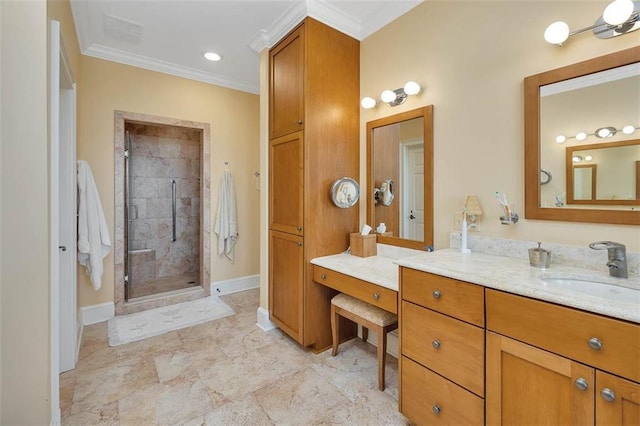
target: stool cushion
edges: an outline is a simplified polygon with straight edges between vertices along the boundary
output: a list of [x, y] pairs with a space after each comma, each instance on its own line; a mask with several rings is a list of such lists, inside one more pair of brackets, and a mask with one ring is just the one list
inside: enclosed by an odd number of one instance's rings
[[383, 327], [396, 323], [398, 320], [397, 315], [384, 310], [355, 298], [345, 294], [341, 293], [334, 297], [331, 301], [332, 304], [344, 310], [366, 319], [373, 323]]

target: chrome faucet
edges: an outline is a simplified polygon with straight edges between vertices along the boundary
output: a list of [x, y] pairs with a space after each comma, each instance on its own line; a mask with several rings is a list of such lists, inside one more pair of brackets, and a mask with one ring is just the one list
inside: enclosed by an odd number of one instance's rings
[[626, 254], [626, 247], [622, 244], [610, 241], [598, 241], [589, 244], [589, 248], [597, 250], [601, 250], [608, 249], [608, 260], [606, 265], [609, 269], [610, 275], [614, 277], [627, 278], [628, 276]]

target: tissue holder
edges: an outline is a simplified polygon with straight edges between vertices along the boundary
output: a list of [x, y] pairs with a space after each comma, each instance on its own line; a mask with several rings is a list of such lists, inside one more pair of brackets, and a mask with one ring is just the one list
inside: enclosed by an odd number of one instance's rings
[[377, 254], [377, 244], [376, 246], [377, 239], [375, 234], [363, 235], [357, 233], [350, 233], [350, 249], [351, 255], [362, 257], [366, 257], [373, 256]]

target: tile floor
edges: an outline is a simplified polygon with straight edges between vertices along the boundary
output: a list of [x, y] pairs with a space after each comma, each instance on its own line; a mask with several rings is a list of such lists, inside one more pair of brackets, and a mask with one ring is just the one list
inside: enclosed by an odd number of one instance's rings
[[337, 357], [330, 357], [330, 349], [317, 355], [300, 347], [279, 330], [264, 332], [256, 326], [256, 312], [259, 302], [259, 293], [257, 289], [221, 297], [236, 311], [235, 315], [141, 341], [109, 348], [106, 322], [85, 327], [77, 368], [60, 376], [62, 425], [283, 425], [328, 425], [335, 424], [358, 425], [406, 425], [410, 422], [397, 411], [397, 359], [387, 356], [387, 389], [383, 392], [377, 391], [377, 368], [375, 348], [357, 339], [342, 344]]

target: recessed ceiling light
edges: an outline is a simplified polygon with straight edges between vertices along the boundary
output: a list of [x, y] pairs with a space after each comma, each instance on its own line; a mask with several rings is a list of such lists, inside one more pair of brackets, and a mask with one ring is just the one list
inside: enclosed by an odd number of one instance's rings
[[223, 58], [218, 54], [213, 52], [205, 52], [203, 55], [205, 59], [215, 62], [219, 61]]

